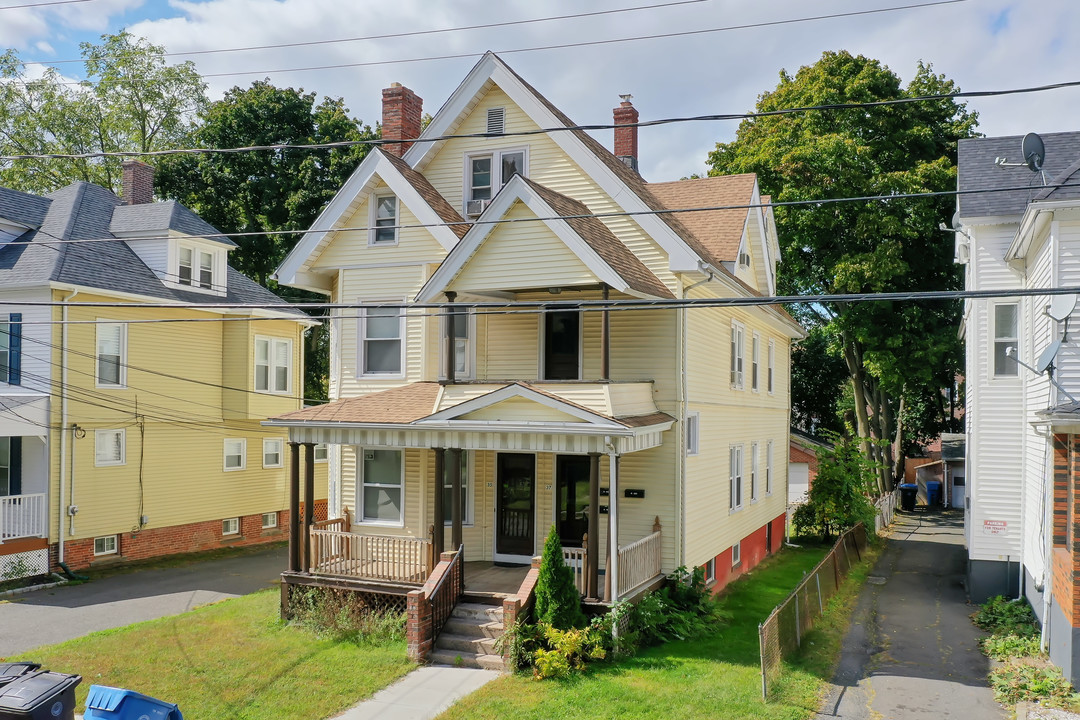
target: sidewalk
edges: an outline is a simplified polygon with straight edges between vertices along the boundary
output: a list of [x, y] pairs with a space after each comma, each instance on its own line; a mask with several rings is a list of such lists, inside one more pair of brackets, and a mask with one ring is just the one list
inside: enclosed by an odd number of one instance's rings
[[378, 692], [374, 696], [336, 717], [336, 720], [430, 720], [444, 711], [459, 699], [473, 692], [502, 674], [495, 671], [437, 665], [430, 665], [417, 668], [392, 685]]
[[928, 513], [921, 511], [897, 515], [887, 547], [860, 595], [829, 696], [817, 718], [851, 720], [922, 718], [1004, 720], [1007, 712], [995, 702], [987, 682], [988, 660], [977, 648], [981, 633], [968, 618], [974, 608], [968, 605], [963, 581], [965, 557], [961, 512]]

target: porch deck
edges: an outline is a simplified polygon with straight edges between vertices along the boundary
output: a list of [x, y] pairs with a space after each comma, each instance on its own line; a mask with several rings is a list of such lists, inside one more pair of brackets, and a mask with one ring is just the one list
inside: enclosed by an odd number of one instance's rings
[[508, 567], [504, 566], [498, 566], [488, 561], [469, 561], [464, 563], [465, 577], [465, 593], [490, 593], [511, 595], [518, 591], [531, 566], [525, 565]]

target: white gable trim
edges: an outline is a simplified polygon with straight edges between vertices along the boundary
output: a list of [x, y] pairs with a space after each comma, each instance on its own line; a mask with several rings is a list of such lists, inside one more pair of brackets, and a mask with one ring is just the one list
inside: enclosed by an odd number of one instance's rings
[[428, 230], [439, 244], [448, 251], [457, 243], [458, 238], [409, 182], [402, 175], [380, 149], [374, 148], [365, 158], [303, 236], [272, 276], [283, 284], [292, 285], [301, 277], [303, 268], [317, 257], [320, 245], [327, 236], [342, 220], [348, 212], [350, 205], [363, 194], [366, 187], [376, 176], [382, 180], [423, 224], [431, 225]]
[[[416, 421], [414, 425], [423, 425], [457, 420], [463, 416], [513, 398], [520, 398], [529, 400], [579, 419], [594, 426], [602, 426], [609, 429], [626, 430], [624, 426], [604, 416], [567, 403], [519, 384], [512, 384], [481, 396], [463, 402]], [[542, 422], [549, 424], [547, 420]], [[473, 420], [468, 422], [477, 423]]]
[[639, 297], [643, 294], [632, 289], [626, 281], [591, 248], [564, 220], [556, 218], [558, 214], [519, 176], [515, 175], [502, 189], [458, 245], [452, 249], [443, 262], [417, 295], [417, 302], [433, 302], [455, 279], [498, 225], [485, 220], [501, 219], [518, 199], [524, 202], [542, 221], [588, 268], [601, 281], [618, 291]]
[[[541, 128], [563, 127], [563, 123], [529, 91], [498, 57], [489, 51], [474, 67], [442, 107], [420, 137], [437, 137], [448, 133], [458, 122], [461, 115], [467, 111], [488, 80], [492, 81]], [[627, 212], [649, 212], [650, 208], [570, 131], [550, 132], [549, 137], [617, 203]], [[683, 272], [695, 270], [701, 258], [656, 214], [632, 215], [634, 221], [661, 246], [668, 256], [669, 267], [672, 272]], [[415, 142], [403, 157], [409, 165], [420, 171], [436, 155], [444, 142]]]

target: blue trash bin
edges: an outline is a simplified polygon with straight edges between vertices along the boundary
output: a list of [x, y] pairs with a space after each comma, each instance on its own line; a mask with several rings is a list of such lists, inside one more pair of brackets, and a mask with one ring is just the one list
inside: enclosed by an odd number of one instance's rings
[[119, 720], [182, 720], [182, 715], [177, 705], [161, 701], [134, 691], [106, 686], [90, 685], [83, 719]]
[[926, 481], [927, 501], [928, 506], [934, 507], [942, 504], [942, 483], [939, 481]]

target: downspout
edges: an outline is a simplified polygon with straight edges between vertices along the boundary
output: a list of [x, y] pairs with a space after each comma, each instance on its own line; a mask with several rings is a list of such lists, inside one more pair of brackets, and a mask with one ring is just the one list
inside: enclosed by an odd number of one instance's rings
[[78, 295], [79, 290], [74, 290], [71, 294], [63, 298], [60, 357], [61, 363], [61, 421], [59, 471], [58, 514], [58, 563], [62, 564], [65, 560], [64, 547], [64, 523], [66, 512], [64, 501], [66, 490], [65, 462], [66, 456], [67, 440], [68, 398], [67, 388], [68, 368], [67, 358], [68, 338], [68, 302]]

